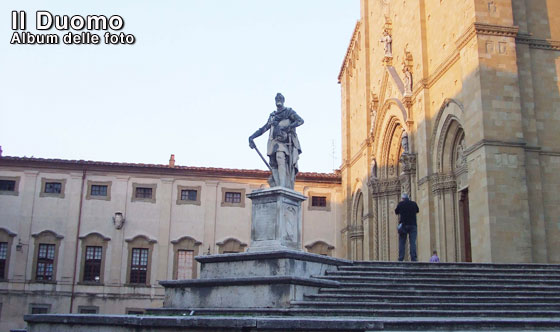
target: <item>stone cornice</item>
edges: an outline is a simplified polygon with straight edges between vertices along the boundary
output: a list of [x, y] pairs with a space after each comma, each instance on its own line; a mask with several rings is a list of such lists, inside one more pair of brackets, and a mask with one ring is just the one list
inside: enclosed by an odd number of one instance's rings
[[438, 193], [443, 191], [456, 190], [457, 186], [454, 174], [442, 174], [438, 173], [431, 176], [430, 181], [432, 185], [432, 193]]
[[483, 139], [475, 143], [466, 149], [464, 151], [465, 156], [467, 156], [484, 146], [500, 146], [513, 147], [524, 148], [526, 147], [526, 143], [521, 141], [507, 141], [495, 140]]
[[355, 46], [355, 42], [360, 26], [361, 22], [358, 20], [356, 23], [355, 28], [354, 30], [345, 56], [338, 76], [338, 83], [341, 83], [341, 80], [346, 68], [350, 58], [352, 50]]
[[502, 36], [507, 37], [516, 37], [519, 30], [519, 26], [511, 26], [493, 25], [479, 22], [475, 22], [473, 25], [475, 30], [477, 34], [482, 35]]
[[431, 74], [425, 82], [427, 88], [431, 88], [455, 63], [459, 60], [460, 56], [459, 51], [457, 50], [438, 66], [433, 74]]
[[[106, 172], [169, 176], [205, 178], [215, 178], [219, 177], [230, 178], [242, 178], [261, 179], [265, 180], [271, 175], [269, 171], [250, 169], [237, 169], [206, 167], [180, 166], [169, 167], [168, 165], [152, 164], [107, 162], [80, 160], [50, 159], [6, 156], [0, 158], [0, 168], [5, 167], [12, 169], [18, 168], [23, 168], [26, 172], [32, 169], [43, 169], [67, 171], [81, 171], [85, 169], [90, 172]], [[295, 181], [301, 182], [334, 183], [341, 183], [341, 176], [339, 170], [332, 173], [299, 172]]]
[[516, 42], [520, 44], [527, 44], [531, 48], [549, 50], [560, 50], [560, 41], [556, 40], [548, 39], [540, 39], [532, 37], [530, 34], [519, 34], [516, 38]]
[[367, 149], [369, 145], [367, 144], [367, 140], [368, 139], [364, 140], [360, 146], [359, 150], [352, 156], [351, 160], [347, 163], [346, 167], [350, 167], [354, 165], [361, 157], [364, 157], [362, 155], [365, 149]]
[[560, 151], [539, 151], [539, 154], [542, 155], [551, 156], [560, 157]]

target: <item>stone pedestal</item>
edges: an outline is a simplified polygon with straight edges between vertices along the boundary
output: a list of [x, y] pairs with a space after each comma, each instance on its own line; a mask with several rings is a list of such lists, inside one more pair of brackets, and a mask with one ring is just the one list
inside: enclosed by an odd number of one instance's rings
[[304, 294], [316, 294], [319, 288], [339, 287], [339, 282], [314, 277], [325, 275], [325, 271], [335, 271], [337, 266], [351, 264], [349, 261], [292, 250], [282, 250], [278, 251], [269, 251], [201, 256], [195, 257], [201, 264], [201, 279], [160, 281], [165, 288], [164, 308], [150, 311], [168, 313], [177, 309], [185, 311], [203, 308], [288, 308], [291, 302], [304, 300]]
[[324, 275], [326, 271], [336, 270], [338, 265], [351, 264], [344, 260], [302, 252], [302, 227], [301, 204], [307, 198], [296, 191], [281, 187], [274, 187], [255, 191], [246, 196], [252, 200], [252, 217], [251, 242], [248, 252], [241, 253], [199, 256], [195, 258], [201, 265], [200, 279], [163, 281], [159, 283], [165, 287], [164, 308], [151, 310], [165, 313], [194, 310], [202, 308], [288, 308], [291, 302], [304, 300], [304, 294], [316, 294], [319, 288], [338, 287], [338, 282], [314, 277]]
[[274, 187], [268, 189], [256, 190], [246, 196], [252, 200], [252, 215], [251, 242], [248, 252], [255, 252], [285, 250], [302, 250], [301, 234], [302, 230], [301, 203], [307, 198], [303, 195], [293, 190], [281, 187]]

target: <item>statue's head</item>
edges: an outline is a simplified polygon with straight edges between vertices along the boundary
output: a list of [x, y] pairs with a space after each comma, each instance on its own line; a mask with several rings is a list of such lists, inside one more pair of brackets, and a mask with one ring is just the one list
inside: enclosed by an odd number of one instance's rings
[[275, 102], [277, 106], [283, 106], [285, 100], [284, 96], [280, 93], [277, 93], [276, 97], [275, 95]]

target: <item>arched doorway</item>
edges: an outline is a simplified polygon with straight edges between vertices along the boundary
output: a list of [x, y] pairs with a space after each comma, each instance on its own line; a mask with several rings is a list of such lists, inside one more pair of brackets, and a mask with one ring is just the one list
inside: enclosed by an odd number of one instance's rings
[[435, 172], [431, 178], [435, 204], [436, 219], [433, 226], [434, 248], [438, 250], [441, 259], [448, 262], [471, 261], [470, 219], [468, 189], [468, 170], [465, 153], [465, 133], [461, 123], [462, 109], [459, 103], [448, 99], [443, 105], [434, 127], [433, 158]]
[[377, 172], [376, 177], [371, 179], [370, 183], [373, 199], [375, 227], [377, 231], [375, 235], [377, 241], [373, 241], [377, 248], [372, 251], [378, 255], [373, 259], [386, 260], [397, 260], [398, 256], [398, 234], [395, 227], [398, 223], [398, 217], [394, 214], [394, 210], [400, 199], [401, 189], [401, 158], [403, 154], [403, 149], [401, 144], [403, 134], [405, 131], [402, 120], [397, 116], [389, 116], [385, 124], [385, 130], [376, 149], [376, 154], [379, 166]]
[[354, 196], [353, 212], [352, 219], [352, 223], [349, 229], [349, 236], [351, 252], [351, 259], [356, 260], [363, 260], [363, 239], [364, 229], [363, 224], [364, 216], [364, 212], [363, 193], [359, 189]]

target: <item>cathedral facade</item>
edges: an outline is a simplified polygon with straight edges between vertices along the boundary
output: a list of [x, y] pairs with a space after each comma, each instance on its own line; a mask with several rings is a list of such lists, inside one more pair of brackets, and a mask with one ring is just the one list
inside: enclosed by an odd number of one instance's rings
[[420, 261], [426, 261], [435, 249], [446, 262], [511, 262], [560, 263], [560, 147], [560, 95], [560, 2], [553, 0], [361, 0], [361, 18], [356, 25], [339, 77], [342, 93], [342, 188], [345, 199], [344, 217], [348, 224], [344, 231], [348, 258], [370, 260], [396, 260], [398, 253], [397, 217], [393, 211], [403, 191], [419, 204], [418, 227], [418, 252]]

